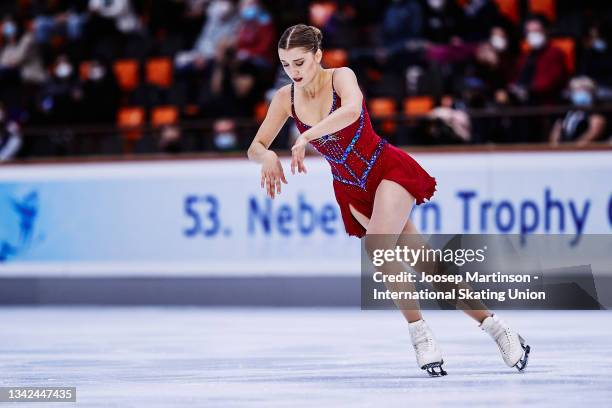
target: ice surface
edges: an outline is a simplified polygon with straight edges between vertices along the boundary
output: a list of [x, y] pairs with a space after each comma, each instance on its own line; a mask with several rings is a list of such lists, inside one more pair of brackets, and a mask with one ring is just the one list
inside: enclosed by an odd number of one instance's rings
[[[506, 311], [499, 314], [522, 334], [533, 348], [527, 371], [522, 374], [505, 366], [494, 343], [469, 318], [456, 311], [426, 311], [425, 316], [442, 346], [448, 377], [428, 378], [416, 365], [407, 327], [397, 311], [363, 311], [351, 309], [235, 309], [189, 308], [7, 307], [0, 309], [0, 386], [76, 386], [78, 407], [166, 407], [185, 406], [226, 407], [261, 406], [269, 407], [384, 406], [418, 407], [423, 406], [551, 406], [609, 406], [612, 396], [612, 313], [603, 311], [578, 312]], [[66, 407], [67, 403], [32, 403], [17, 406]]]

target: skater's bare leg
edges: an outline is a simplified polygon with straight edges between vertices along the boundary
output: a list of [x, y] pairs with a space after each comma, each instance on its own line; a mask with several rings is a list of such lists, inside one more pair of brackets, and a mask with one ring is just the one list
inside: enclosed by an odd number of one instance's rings
[[[350, 205], [350, 209], [353, 215], [367, 231], [365, 240], [366, 250], [389, 248], [394, 248], [401, 233], [414, 202], [414, 198], [400, 185], [388, 180], [382, 180], [377, 189], [371, 219], [364, 215]], [[422, 319], [418, 301], [412, 300], [396, 300], [395, 304], [409, 323], [415, 322]], [[385, 274], [395, 274], [405, 271], [404, 265], [400, 262], [386, 262], [376, 269]], [[395, 292], [402, 291], [415, 291], [413, 283], [406, 282], [404, 283], [385, 283], [388, 289]]]
[[[350, 206], [351, 213], [366, 230], [368, 234], [376, 235], [376, 242], [371, 243], [375, 249], [388, 248], [393, 248], [397, 245], [405, 245], [416, 248], [423, 246], [428, 247], [412, 221], [406, 217], [414, 203], [414, 199], [403, 187], [396, 183], [388, 180], [383, 180], [377, 189], [375, 201], [371, 219]], [[419, 305], [417, 301], [406, 300], [395, 302], [407, 321], [411, 323], [422, 319]], [[458, 302], [456, 306], [479, 323], [491, 315], [490, 311], [480, 302], [468, 305]], [[400, 262], [384, 263], [378, 270], [386, 274], [394, 274], [405, 271], [408, 266]], [[389, 290], [396, 292], [415, 290], [414, 285], [410, 283], [387, 283], [386, 285]], [[418, 269], [431, 274], [435, 273], [435, 263], [427, 262], [415, 265]], [[404, 225], [398, 233], [398, 225]], [[389, 242], [379, 242], [383, 239]], [[401, 205], [409, 202], [408, 206]]]
[[[430, 248], [429, 244], [425, 241], [411, 220], [407, 220], [397, 244], [402, 246], [405, 245], [411, 248], [422, 248], [420, 247]], [[456, 306], [464, 311], [469, 316], [480, 323], [493, 314], [481, 303], [483, 302], [475, 301], [468, 305], [462, 302], [457, 302]], [[438, 272], [435, 269], [437, 264], [434, 262], [416, 262], [415, 269], [430, 274], [434, 274]], [[450, 287], [456, 286], [465, 289], [471, 290], [471, 286], [464, 284], [449, 284]]]
[[[351, 206], [351, 210], [358, 220], [362, 219], [366, 234], [364, 241], [365, 248], [371, 260], [374, 250], [395, 248], [414, 203], [414, 198], [399, 184], [389, 180], [383, 180], [378, 186], [375, 197], [372, 214], [369, 220], [361, 215]], [[441, 351], [428, 325], [422, 318], [418, 302], [410, 300], [395, 300], [396, 304], [407, 321], [412, 343], [415, 349], [417, 365], [431, 376], [436, 377], [448, 375], [442, 367], [444, 362]], [[385, 263], [376, 269], [384, 273], [397, 273], [406, 271], [402, 262]], [[387, 287], [394, 292], [401, 291], [415, 291], [414, 284], [408, 283], [386, 283]]]

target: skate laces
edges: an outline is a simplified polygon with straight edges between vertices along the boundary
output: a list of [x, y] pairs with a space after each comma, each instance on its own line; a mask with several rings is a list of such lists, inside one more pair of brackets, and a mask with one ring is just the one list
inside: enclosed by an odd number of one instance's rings
[[424, 348], [429, 350], [433, 349], [434, 345], [433, 337], [425, 325], [423, 324], [416, 326], [415, 331], [413, 337], [414, 346], [420, 350]]
[[496, 342], [501, 350], [502, 354], [506, 355], [508, 350], [507, 349], [512, 346], [512, 333], [508, 326], [501, 320], [496, 318], [492, 318], [492, 322], [489, 327], [488, 325], [485, 329]]

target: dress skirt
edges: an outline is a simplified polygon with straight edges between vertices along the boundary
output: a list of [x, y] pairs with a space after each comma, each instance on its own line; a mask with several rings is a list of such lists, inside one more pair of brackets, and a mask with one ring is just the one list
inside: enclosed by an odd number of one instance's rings
[[366, 232], [365, 228], [357, 221], [350, 211], [349, 204], [367, 217], [371, 218], [376, 190], [381, 181], [385, 179], [393, 181], [404, 187], [415, 199], [417, 205], [421, 204], [432, 197], [436, 189], [436, 180], [425, 171], [409, 154], [390, 143], [386, 143], [378, 159], [367, 177], [365, 189], [336, 180], [333, 181], [335, 196], [340, 208], [343, 221], [347, 234], [351, 236], [363, 237]]

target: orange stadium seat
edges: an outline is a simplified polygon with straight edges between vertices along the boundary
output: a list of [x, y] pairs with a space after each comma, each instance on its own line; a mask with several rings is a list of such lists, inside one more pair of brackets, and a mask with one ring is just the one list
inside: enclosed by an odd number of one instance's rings
[[91, 65], [91, 61], [83, 61], [79, 66], [79, 76], [81, 80], [87, 80], [89, 76], [89, 72]]
[[382, 97], [380, 98], [371, 98], [368, 102], [370, 115], [374, 117], [387, 116], [393, 115], [396, 113], [397, 105], [395, 99]]
[[507, 18], [516, 25], [520, 22], [520, 7], [519, 0], [495, 0], [501, 14]]
[[195, 104], [188, 104], [190, 105], [185, 105], [183, 108], [183, 114], [187, 116], [195, 116], [199, 114], [200, 110], [199, 106]]
[[121, 89], [128, 92], [134, 90], [138, 86], [140, 81], [139, 76], [139, 63], [135, 60], [130, 59], [128, 60], [120, 60], [116, 61], [113, 65], [113, 70], [117, 78], [117, 81]]
[[404, 99], [404, 114], [412, 116], [419, 115], [423, 115], [428, 113], [432, 110], [434, 106], [434, 102], [432, 96], [415, 96]]
[[156, 128], [162, 126], [176, 124], [178, 120], [178, 109], [174, 106], [169, 105], [167, 106], [160, 106], [153, 108], [151, 115], [151, 125]]
[[254, 115], [257, 122], [262, 123], [265, 118], [266, 117], [269, 105], [267, 101], [261, 101], [256, 104], [254, 111]]
[[576, 59], [575, 42], [573, 38], [569, 37], [562, 37], [558, 38], [553, 38], [550, 43], [555, 47], [559, 48], [564, 53], [567, 67], [570, 73], [574, 74], [576, 67]]
[[325, 67], [330, 68], [334, 68], [346, 66], [348, 61], [348, 54], [346, 50], [340, 49], [331, 49], [323, 52], [322, 63]]
[[145, 110], [141, 107], [124, 107], [119, 110], [117, 118], [117, 126], [122, 129], [122, 133], [125, 139], [132, 141], [140, 139], [142, 135], [142, 127], [145, 122]]
[[[378, 117], [388, 117], [396, 114], [397, 108], [397, 102], [392, 98], [388, 98], [382, 97], [380, 98], [373, 98], [368, 101], [369, 111], [370, 115], [375, 118]], [[380, 127], [383, 133], [387, 134], [391, 134], [395, 132], [396, 128], [396, 121], [392, 118], [387, 118], [382, 121]]]
[[147, 61], [146, 66], [146, 83], [154, 85], [164, 88], [167, 88], [171, 86], [173, 73], [172, 62], [170, 58], [164, 57], [154, 58]]
[[545, 16], [552, 22], [556, 20], [556, 0], [529, 0], [528, 7], [530, 13], [541, 14]]

